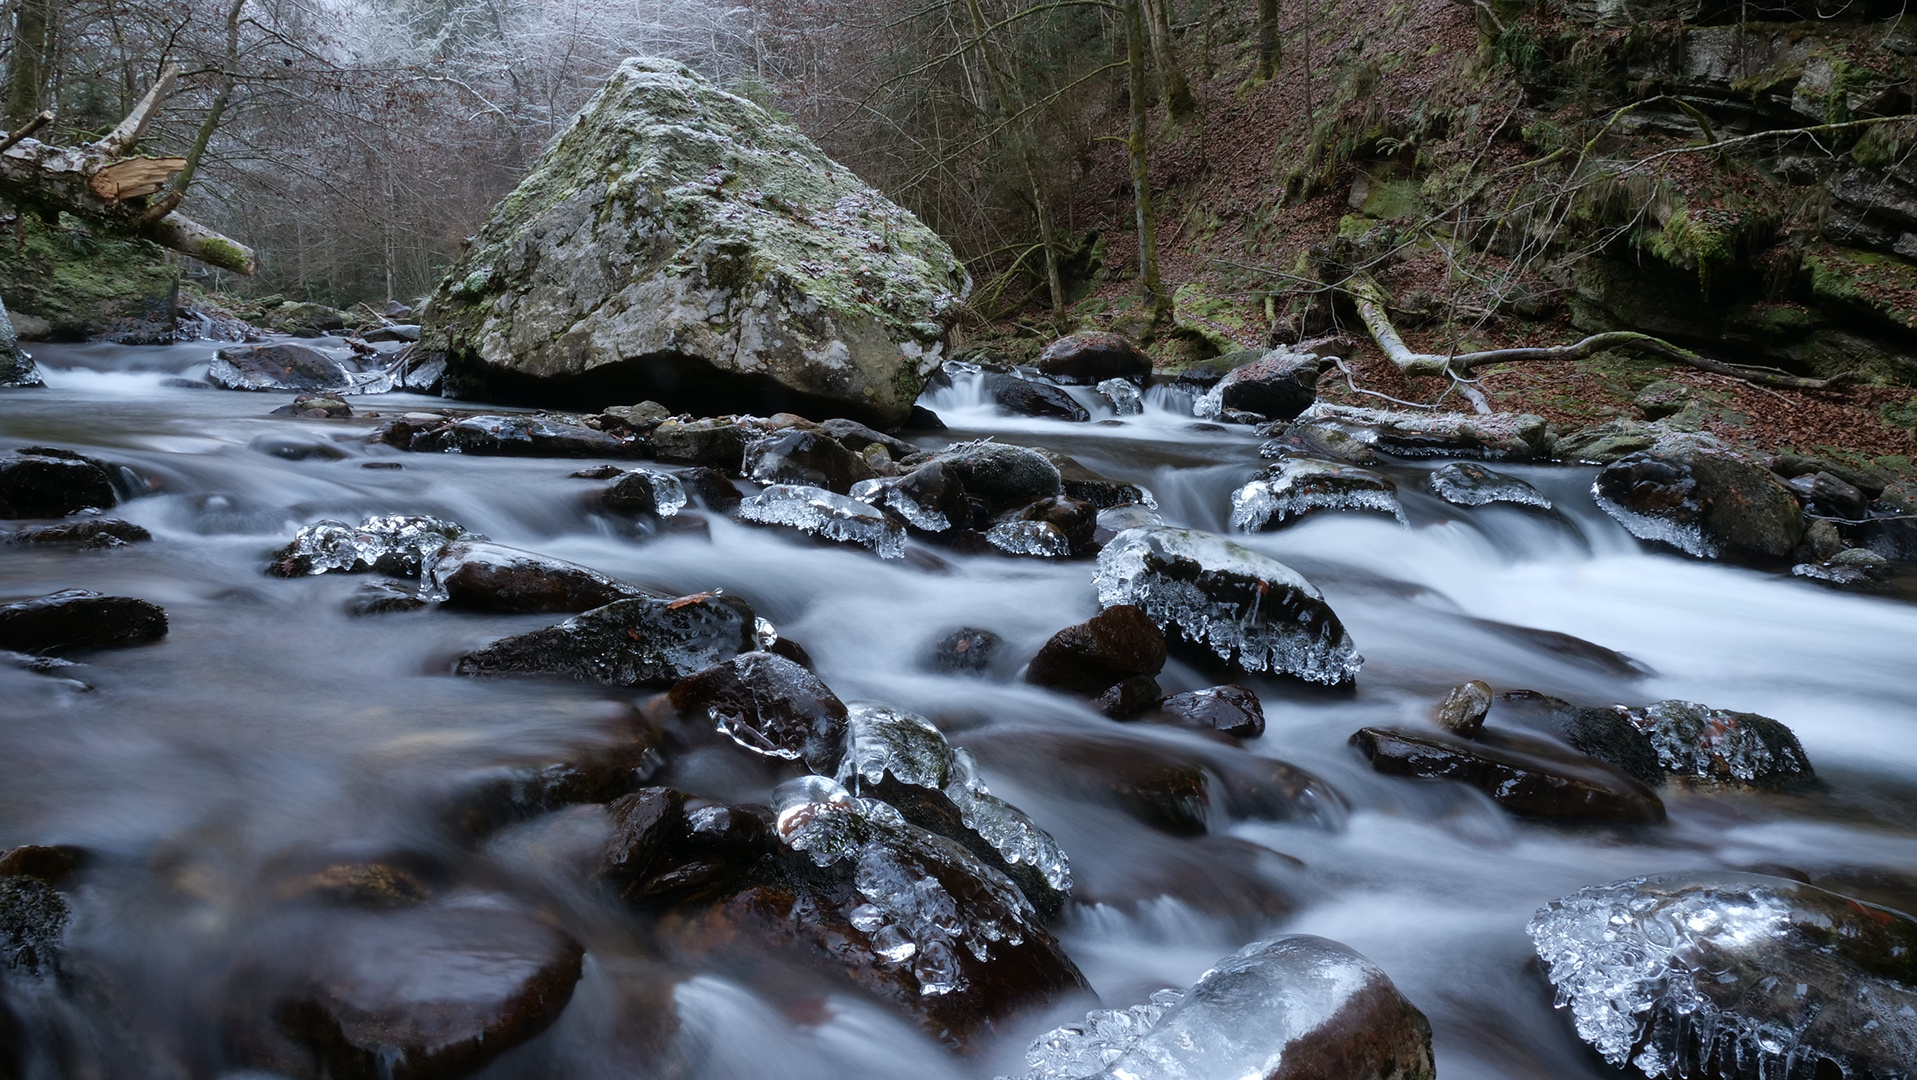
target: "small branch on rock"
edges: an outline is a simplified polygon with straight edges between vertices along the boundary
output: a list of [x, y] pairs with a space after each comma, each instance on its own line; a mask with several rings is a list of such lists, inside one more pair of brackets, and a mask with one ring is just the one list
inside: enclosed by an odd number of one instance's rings
[[1407, 375], [1460, 376], [1479, 368], [1502, 363], [1579, 360], [1609, 349], [1626, 349], [1759, 385], [1801, 390], [1816, 390], [1834, 387], [1849, 378], [1848, 372], [1825, 379], [1804, 378], [1768, 368], [1730, 364], [1710, 359], [1651, 335], [1625, 331], [1595, 334], [1571, 345], [1509, 348], [1449, 355], [1413, 352], [1392, 325], [1386, 310], [1387, 296], [1369, 275], [1359, 274], [1348, 279], [1342, 287], [1355, 304], [1370, 334], [1394, 364]]

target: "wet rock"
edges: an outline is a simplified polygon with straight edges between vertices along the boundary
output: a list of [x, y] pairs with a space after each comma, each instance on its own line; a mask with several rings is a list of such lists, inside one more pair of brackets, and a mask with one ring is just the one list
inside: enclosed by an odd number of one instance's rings
[[319, 303], [292, 301], [285, 301], [264, 312], [261, 320], [264, 325], [275, 331], [301, 337], [320, 337], [329, 332], [347, 328], [346, 313]]
[[1391, 775], [1455, 780], [1480, 789], [1506, 811], [1522, 816], [1652, 825], [1664, 821], [1665, 809], [1656, 794], [1616, 768], [1539, 740], [1483, 730], [1470, 742], [1442, 733], [1363, 728], [1351, 740], [1377, 771]]
[[274, 410], [271, 415], [284, 415], [318, 419], [332, 419], [349, 418], [354, 414], [350, 404], [341, 397], [330, 395], [299, 395], [290, 404]]
[[673, 61], [639, 57], [622, 63], [488, 220], [421, 312], [426, 347], [446, 350], [454, 387], [492, 382], [582, 393], [610, 383], [685, 410], [724, 400], [765, 411], [789, 407], [815, 415], [854, 415], [883, 426], [902, 421], [943, 354], [946, 331], [969, 284], [963, 266], [935, 233], [821, 152], [795, 128]]
[[1759, 714], [1718, 709], [1692, 702], [1666, 700], [1637, 708], [1615, 707], [1621, 716], [1648, 738], [1666, 775], [1709, 785], [1763, 789], [1783, 789], [1801, 785], [1814, 779], [1814, 772], [1796, 736], [1784, 724]]
[[648, 438], [648, 445], [657, 461], [712, 466], [728, 472], [740, 471], [747, 446], [762, 433], [760, 428], [742, 423], [734, 418], [679, 419], [667, 419], [654, 427]]
[[345, 460], [349, 455], [345, 450], [331, 443], [269, 435], [254, 438], [247, 447], [259, 453], [290, 461], [327, 460], [332, 461]]
[[1117, 535], [1101, 552], [1095, 581], [1102, 605], [1135, 604], [1166, 631], [1168, 640], [1179, 639], [1247, 672], [1269, 671], [1334, 686], [1352, 683], [1362, 662], [1337, 616], [1314, 587], [1290, 568], [1215, 535], [1192, 530], [1158, 527], [1133, 529]]
[[239, 346], [219, 350], [209, 368], [207, 380], [219, 388], [246, 391], [301, 391], [356, 390], [362, 381], [336, 356], [312, 347], [288, 342], [272, 344]]
[[1080, 422], [1088, 421], [1091, 415], [1065, 390], [1049, 381], [1027, 378], [1011, 372], [985, 370], [982, 377], [985, 392], [1004, 410], [1012, 415]]
[[0, 877], [24, 876], [34, 878], [56, 887], [66, 881], [80, 866], [84, 858], [82, 849], [66, 846], [22, 845], [0, 854]]
[[818, 430], [855, 453], [864, 453], [874, 446], [883, 448], [889, 457], [895, 460], [917, 453], [919, 449], [909, 442], [881, 432], [857, 421], [845, 418], [836, 417], [825, 420], [818, 425]]
[[1060, 471], [1044, 454], [1029, 448], [982, 440], [949, 446], [935, 455], [935, 459], [958, 480], [965, 490], [996, 507], [1018, 504], [1035, 498], [1063, 494]]
[[906, 535], [903, 527], [870, 505], [822, 488], [787, 484], [774, 484], [741, 501], [736, 510], [737, 517], [749, 522], [785, 527], [838, 543], [856, 543], [872, 551], [882, 559], [896, 559], [904, 557]]
[[421, 575], [421, 595], [428, 600], [442, 601], [452, 607], [503, 613], [579, 612], [645, 594], [644, 590], [618, 581], [585, 566], [484, 541], [461, 539], [449, 543], [425, 560]]
[[630, 433], [648, 434], [660, 424], [673, 416], [672, 411], [660, 403], [648, 400], [629, 406], [609, 406], [603, 409], [599, 417], [601, 430], [621, 428]]
[[127, 597], [109, 596], [86, 590], [65, 590], [34, 599], [0, 605], [0, 649], [36, 653], [142, 644], [160, 639], [168, 632], [165, 610], [147, 601]]
[[1331, 460], [1356, 465], [1370, 465], [1378, 463], [1382, 458], [1367, 440], [1371, 437], [1368, 429], [1343, 426], [1328, 422], [1312, 424], [1270, 424], [1260, 428], [1258, 432], [1268, 440], [1259, 447], [1260, 456], [1270, 460], [1298, 456]]
[[975, 675], [983, 675], [987, 673], [1003, 641], [999, 636], [987, 630], [964, 627], [953, 631], [934, 643], [925, 658], [926, 667], [936, 672]]
[[1103, 331], [1085, 331], [1065, 336], [1047, 345], [1038, 356], [1037, 367], [1048, 377], [1064, 383], [1089, 385], [1118, 377], [1141, 386], [1151, 377], [1153, 365], [1151, 359], [1135, 342], [1121, 334]]
[[396, 515], [373, 515], [356, 527], [337, 520], [325, 520], [300, 528], [293, 541], [276, 553], [267, 571], [281, 577], [309, 576], [331, 572], [356, 573], [372, 571], [396, 577], [419, 577], [423, 563], [456, 539], [484, 540], [483, 535], [468, 533], [459, 525], [433, 518]]
[[1059, 470], [1062, 494], [1087, 502], [1101, 510], [1124, 505], [1141, 504], [1147, 507], [1156, 507], [1156, 500], [1149, 491], [1138, 485], [1114, 479], [1095, 472], [1070, 456], [1045, 448], [1035, 448]]
[[47, 979], [57, 977], [62, 971], [64, 960], [64, 937], [72, 913], [65, 900], [52, 884], [36, 876], [23, 874], [0, 877], [0, 972], [17, 979]]
[[982, 764], [1035, 785], [1081, 799], [1114, 806], [1146, 824], [1174, 835], [1193, 836], [1207, 832], [1211, 801], [1204, 764], [1172, 750], [1141, 741], [1096, 739], [1056, 732], [994, 732], [968, 735], [966, 745]]
[[1405, 412], [1332, 405], [1320, 402], [1301, 414], [1287, 432], [1319, 427], [1327, 440], [1341, 434], [1383, 452], [1403, 456], [1449, 456], [1518, 461], [1548, 459], [1555, 443], [1547, 421], [1537, 415], [1501, 413], [1491, 414]]
[[438, 817], [462, 836], [484, 837], [510, 824], [573, 805], [611, 803], [653, 778], [665, 764], [657, 729], [637, 726], [611, 743], [580, 748], [557, 760], [535, 760], [492, 767], [462, 778], [438, 801]]
[[1292, 456], [1269, 468], [1263, 477], [1243, 486], [1232, 494], [1231, 526], [1247, 531], [1256, 531], [1289, 525], [1315, 512], [1363, 511], [1389, 514], [1402, 524], [1406, 521], [1392, 481], [1381, 474], [1355, 466]]
[[1493, 700], [1491, 688], [1484, 681], [1475, 680], [1453, 687], [1433, 710], [1432, 718], [1443, 730], [1467, 739], [1475, 737], [1479, 733]]
[[1841, 551], [1821, 563], [1798, 564], [1792, 567], [1792, 574], [1834, 588], [1851, 591], [1872, 592], [1883, 591], [1891, 569], [1890, 561], [1869, 548], [1850, 548]]
[[1579, 1035], [1613, 1066], [1630, 1065], [1655, 1080], [1711, 1074], [1745, 1080], [1776, 1076], [1901, 1076], [1917, 1056], [1917, 924], [1908, 915], [1787, 879], [1736, 873], [1693, 873], [1641, 878], [1592, 887], [1546, 905], [1531, 921], [1527, 930]]
[[1577, 707], [1565, 701], [1529, 690], [1516, 690], [1503, 695], [1507, 705], [1518, 709], [1541, 711], [1549, 729], [1577, 750], [1610, 764], [1647, 786], [1655, 787], [1664, 783], [1667, 774], [1649, 737], [1628, 719], [1626, 709]]
[[1163, 669], [1166, 659], [1166, 642], [1163, 632], [1142, 608], [1128, 604], [1113, 604], [1088, 621], [1059, 630], [1041, 648], [1026, 670], [1025, 681], [1050, 688], [1089, 693], [1096, 692], [1137, 675], [1153, 676]]
[[429, 602], [419, 596], [417, 589], [396, 582], [384, 581], [373, 581], [360, 586], [348, 599], [344, 607], [347, 614], [355, 616], [369, 616], [417, 611], [429, 607]]
[[727, 512], [738, 506], [745, 496], [743, 491], [720, 470], [709, 467], [696, 467], [682, 471], [676, 475], [685, 494], [707, 509], [719, 513]]
[[1527, 648], [1597, 673], [1629, 680], [1641, 679], [1655, 673], [1650, 667], [1627, 655], [1578, 637], [1560, 632], [1467, 616], [1469, 624]]
[[1112, 719], [1129, 720], [1159, 705], [1163, 695], [1162, 688], [1155, 678], [1149, 675], [1138, 675], [1119, 681], [1098, 694], [1090, 703], [1093, 709]]
[[948, 468], [943, 462], [934, 460], [919, 466], [894, 482], [884, 483], [877, 493], [877, 501], [900, 515], [914, 529], [935, 534], [947, 532], [957, 525], [970, 523], [973, 517], [971, 504], [956, 470]]
[[431, 901], [435, 892], [424, 864], [428, 861], [401, 853], [368, 856], [357, 852], [302, 852], [277, 860], [280, 864], [268, 870], [276, 878], [271, 889], [281, 900], [310, 903], [331, 907], [388, 910], [412, 907]]
[[1153, 719], [1201, 730], [1213, 730], [1241, 738], [1256, 738], [1264, 734], [1265, 724], [1262, 704], [1254, 692], [1244, 687], [1231, 684], [1171, 695], [1158, 702], [1159, 713]]
[[342, 1080], [417, 1080], [468, 1074], [548, 1027], [567, 1004], [581, 972], [583, 950], [564, 933], [531, 916], [511, 910], [475, 906], [413, 909], [374, 914], [344, 915], [328, 924], [324, 944], [300, 955], [306, 966], [299, 984], [281, 990], [274, 1012], [282, 1030], [313, 1049], [325, 1075]]
[[744, 455], [744, 470], [750, 479], [763, 484], [788, 484], [818, 487], [845, 496], [854, 484], [877, 475], [864, 458], [825, 434], [801, 430], [785, 430], [766, 435], [751, 443]]
[[460, 657], [455, 667], [458, 674], [477, 676], [554, 676], [626, 686], [670, 684], [756, 646], [755, 617], [749, 605], [737, 597], [712, 592], [669, 600], [647, 597], [622, 600], [583, 613], [558, 625], [507, 638]]
[[[622, 514], [665, 518], [674, 516], [687, 504], [688, 498], [682, 479], [671, 474], [642, 469], [621, 473], [617, 481], [599, 494], [598, 501], [606, 510]], [[721, 476], [717, 479], [737, 493], [730, 481]]]
[[421, 328], [418, 324], [404, 323], [392, 323], [365, 331], [361, 336], [361, 340], [369, 343], [388, 342], [410, 343], [419, 341]]
[[1793, 492], [1771, 473], [1725, 443], [1706, 435], [1662, 439], [1652, 451], [1630, 455], [1609, 465], [1599, 472], [1593, 491], [1598, 505], [1636, 537], [1665, 543], [1694, 556], [1759, 565], [1775, 564], [1787, 559], [1803, 537], [1805, 520]]
[[1445, 501], [1454, 505], [1472, 507], [1503, 503], [1549, 510], [1552, 506], [1550, 500], [1525, 481], [1467, 462], [1455, 462], [1444, 465], [1430, 473], [1427, 479], [1432, 491]]
[[1229, 411], [1253, 414], [1261, 419], [1291, 420], [1314, 404], [1321, 361], [1317, 356], [1280, 350], [1270, 351], [1255, 361], [1233, 369], [1194, 403], [1194, 415], [1204, 418], [1219, 418]]
[[151, 541], [152, 536], [144, 527], [116, 519], [91, 517], [52, 525], [23, 528], [3, 537], [7, 543], [26, 545], [71, 545], [86, 549], [104, 549], [124, 546], [130, 543]]
[[[0, 388], [35, 388], [44, 386], [44, 380], [30, 354], [20, 348], [14, 320], [4, 306], [0, 304]], [[0, 1052], [0, 1067], [4, 1067], [5, 1054]]]
[[1088, 857], [1081, 860], [1073, 896], [1083, 905], [1105, 905], [1133, 913], [1167, 896], [1208, 915], [1244, 927], [1249, 934], [1292, 913], [1299, 904], [1303, 890], [1297, 887], [1299, 861], [1238, 837], [1213, 834], [1195, 837], [1172, 837], [1148, 834], [1131, 838], [1121, 859], [1102, 860]]
[[113, 475], [104, 464], [66, 450], [44, 447], [27, 447], [0, 454], [0, 518], [58, 518], [84, 509], [109, 508], [118, 501]]
[[1802, 500], [1807, 514], [1853, 521], [1864, 519], [1870, 500], [1861, 490], [1829, 473], [1821, 472], [1792, 478], [1786, 483]]
[[790, 659], [767, 652], [745, 652], [678, 681], [669, 692], [672, 706], [683, 714], [701, 712], [724, 734], [743, 748], [768, 757], [800, 761], [816, 773], [830, 774], [837, 766], [845, 746], [847, 707], [810, 671]]
[[436, 353], [424, 353], [414, 346], [402, 351], [398, 367], [399, 377], [399, 388], [407, 392], [438, 397], [442, 391], [446, 366], [443, 356]]
[[1097, 510], [1091, 503], [1066, 496], [1047, 496], [1002, 513], [986, 535], [988, 542], [1010, 554], [1058, 556], [1084, 554], [1092, 549]]
[[1128, 380], [1115, 378], [1102, 381], [1096, 384], [1097, 393], [1108, 402], [1118, 416], [1138, 415], [1144, 412], [1144, 398], [1137, 386]]
[[1165, 522], [1155, 510], [1142, 504], [1130, 504], [1101, 510], [1097, 516], [1093, 542], [1102, 547], [1118, 534], [1132, 528], [1147, 528], [1163, 526]]
[[1431, 1080], [1435, 1076], [1430, 1025], [1422, 1013], [1399, 993], [1384, 972], [1347, 946], [1307, 934], [1254, 942], [1216, 964], [1187, 991], [1158, 990], [1147, 1003], [1122, 1010], [1094, 1011], [1083, 1021], [1041, 1035], [1027, 1052], [1028, 1080], [1078, 1080], [1111, 1076], [1149, 1080], [1195, 1080], [1220, 1076], [1243, 1080]]
[[414, 435], [403, 448], [416, 452], [460, 453], [481, 456], [572, 457], [633, 457], [641, 445], [585, 426], [573, 418], [532, 414], [465, 416]]

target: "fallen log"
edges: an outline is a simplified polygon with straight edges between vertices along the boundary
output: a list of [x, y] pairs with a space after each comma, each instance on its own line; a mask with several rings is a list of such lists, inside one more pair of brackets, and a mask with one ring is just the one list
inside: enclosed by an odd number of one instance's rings
[[121, 123], [102, 139], [76, 147], [55, 146], [29, 136], [46, 122], [40, 118], [0, 144], [0, 196], [18, 205], [49, 213], [66, 212], [85, 219], [112, 234], [140, 237], [221, 268], [251, 276], [256, 266], [253, 250], [172, 210], [179, 199], [159, 195], [170, 177], [186, 168], [186, 159], [129, 156], [178, 72], [170, 67]]
[[1595, 334], [1568, 345], [1511, 348], [1452, 354], [1418, 353], [1409, 348], [1393, 326], [1386, 311], [1387, 295], [1368, 274], [1355, 274], [1341, 286], [1354, 303], [1371, 336], [1396, 367], [1406, 375], [1446, 376], [1462, 379], [1477, 369], [1501, 363], [1578, 360], [1612, 348], [1633, 351], [1764, 386], [1805, 390], [1826, 389], [1847, 380], [1848, 372], [1825, 379], [1806, 378], [1773, 369], [1713, 360], [1652, 335], [1623, 331]]

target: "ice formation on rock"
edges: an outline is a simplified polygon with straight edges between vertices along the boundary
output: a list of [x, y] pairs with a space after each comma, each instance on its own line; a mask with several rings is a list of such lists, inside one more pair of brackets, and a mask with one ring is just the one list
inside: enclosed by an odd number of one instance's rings
[[1051, 887], [1063, 893], [1072, 887], [1069, 861], [1054, 839], [1019, 809], [992, 795], [980, 776], [975, 762], [966, 750], [951, 747], [938, 728], [922, 716], [873, 702], [853, 702], [848, 706], [847, 749], [837, 772], [837, 780], [857, 790], [861, 784], [878, 784], [888, 773], [899, 782], [942, 791], [958, 810], [963, 823], [991, 845], [1008, 864], [1034, 867]]
[[1110, 402], [1118, 415], [1137, 415], [1143, 412], [1143, 397], [1137, 386], [1129, 380], [1121, 378], [1111, 378], [1099, 382], [1095, 388], [1100, 395]]
[[1403, 524], [1407, 522], [1395, 493], [1395, 486], [1387, 477], [1363, 468], [1293, 456], [1272, 467], [1262, 479], [1251, 482], [1233, 493], [1230, 524], [1247, 532], [1290, 524], [1315, 511], [1362, 511], [1387, 513]]
[[1024, 1080], [1082, 1080], [1102, 1074], [1158, 1022], [1166, 1011], [1178, 1004], [1185, 997], [1182, 990], [1162, 989], [1152, 993], [1146, 1003], [1125, 1009], [1097, 1010], [1088, 1013], [1083, 1021], [1059, 1027], [1040, 1036], [1027, 1051], [1026, 1060], [1031, 1069]]
[[774, 484], [741, 502], [736, 512], [747, 521], [793, 528], [839, 542], [857, 543], [873, 551], [884, 559], [903, 558], [906, 537], [903, 528], [867, 503], [820, 488], [802, 485]]
[[1811, 777], [1813, 770], [1798, 740], [1784, 724], [1759, 714], [1734, 712], [1685, 701], [1669, 700], [1623, 711], [1626, 720], [1649, 738], [1661, 765], [1674, 775], [1731, 783], [1768, 784]]
[[355, 527], [329, 518], [301, 528], [289, 545], [277, 553], [274, 568], [284, 576], [312, 576], [334, 571], [350, 573], [376, 570], [396, 576], [418, 577], [423, 561], [457, 539], [486, 540], [482, 535], [468, 532], [459, 525], [429, 517], [374, 514]]
[[1498, 503], [1505, 503], [1549, 510], [1553, 507], [1551, 501], [1526, 481], [1467, 462], [1452, 462], [1429, 473], [1428, 482], [1434, 493], [1447, 502], [1458, 506], [1475, 507]]
[[1317, 589], [1291, 568], [1214, 534], [1165, 526], [1128, 529], [1114, 537], [1100, 553], [1095, 581], [1102, 605], [1135, 604], [1162, 627], [1249, 671], [1273, 671], [1335, 686], [1353, 680], [1363, 662], [1342, 624]]
[[635, 469], [628, 472], [627, 477], [639, 477], [651, 487], [652, 495], [653, 513], [662, 518], [675, 517], [688, 503], [688, 495], [680, 479], [674, 474], [648, 469]]
[[1629, 1063], [1654, 1079], [1713, 1076], [1733, 1080], [1807, 1080], [1814, 1076], [1907, 1077], [1917, 1057], [1917, 964], [1917, 920], [1790, 880], [1734, 873], [1703, 873], [1641, 878], [1592, 887], [1546, 905], [1527, 928], [1557, 993], [1557, 1006], [1569, 1009], [1578, 1034], [1615, 1067]]
[[1697, 558], [1714, 559], [1721, 553], [1718, 545], [1711, 540], [1697, 521], [1675, 521], [1669, 518], [1639, 513], [1625, 507], [1604, 495], [1598, 484], [1594, 481], [1591, 494], [1598, 507], [1624, 527], [1630, 534], [1640, 539], [1666, 543]]
[[782, 784], [773, 794], [779, 837], [821, 868], [851, 861], [854, 885], [864, 901], [849, 914], [854, 928], [867, 936], [877, 954], [894, 963], [909, 964], [923, 995], [942, 995], [965, 989], [969, 982], [961, 968], [960, 949], [982, 963], [990, 958], [994, 943], [1022, 944], [1027, 933], [1037, 933], [1037, 914], [1012, 882], [954, 842], [913, 826], [885, 802], [855, 797], [836, 781], [820, 776], [808, 776]]
[[995, 547], [1009, 554], [1044, 557], [1067, 557], [1071, 551], [1070, 541], [1058, 527], [1049, 522], [1021, 520], [1005, 522], [992, 526], [985, 534], [986, 540]]

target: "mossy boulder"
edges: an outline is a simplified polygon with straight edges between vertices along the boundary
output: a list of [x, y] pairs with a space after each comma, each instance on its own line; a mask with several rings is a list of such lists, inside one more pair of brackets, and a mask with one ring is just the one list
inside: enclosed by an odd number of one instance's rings
[[946, 242], [757, 104], [725, 92], [679, 63], [642, 57], [624, 62], [483, 226], [475, 242], [436, 289], [422, 317], [424, 348], [447, 356], [447, 391], [456, 396], [509, 396], [588, 407], [646, 398], [695, 413], [788, 411], [900, 422], [944, 354], [946, 331], [971, 283]]
[[171, 342], [179, 276], [164, 250], [147, 241], [118, 239], [94, 234], [67, 217], [55, 226], [27, 214], [15, 235], [0, 245], [0, 293], [25, 337], [72, 342], [105, 336], [133, 344]]

